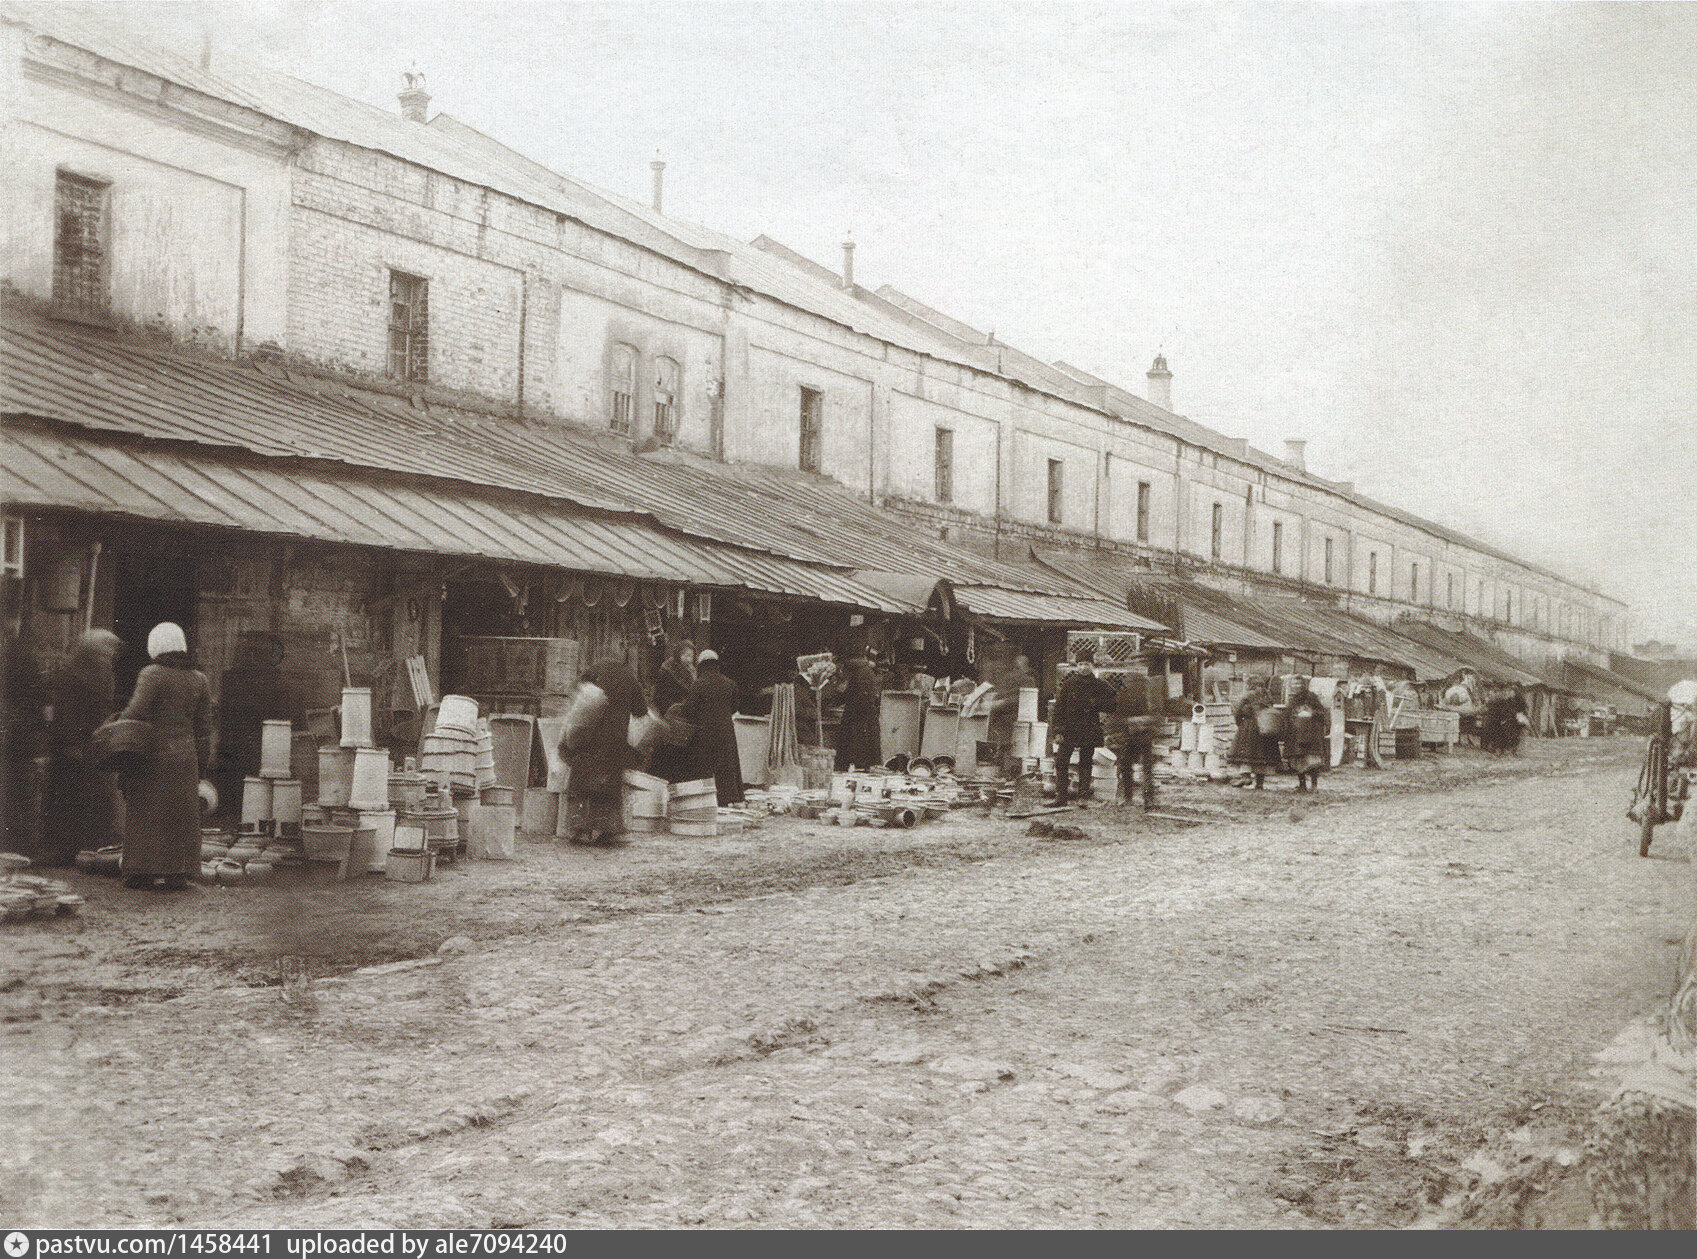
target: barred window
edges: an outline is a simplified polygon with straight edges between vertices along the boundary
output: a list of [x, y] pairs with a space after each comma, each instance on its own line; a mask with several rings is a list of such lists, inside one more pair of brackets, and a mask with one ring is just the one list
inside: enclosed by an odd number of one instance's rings
[[1410, 581], [1409, 596], [1410, 602], [1418, 602], [1419, 570], [1418, 563], [1411, 563], [1410, 570]]
[[670, 444], [677, 436], [679, 417], [679, 395], [681, 372], [679, 364], [671, 358], [662, 356], [655, 360], [654, 412], [654, 436], [663, 443]]
[[1325, 584], [1330, 585], [1334, 580], [1334, 540], [1330, 537], [1325, 537], [1324, 542], [1323, 569], [1324, 575], [1323, 579]]
[[953, 440], [954, 430], [939, 426], [935, 430], [935, 498], [938, 503], [951, 503], [953, 498], [953, 469], [954, 461]]
[[1221, 560], [1223, 551], [1223, 504], [1215, 503], [1212, 508], [1210, 552], [1211, 559], [1215, 561]]
[[424, 278], [391, 269], [388, 363], [388, 372], [394, 378], [405, 381], [423, 381], [428, 379], [428, 281]]
[[805, 387], [799, 387], [799, 442], [798, 463], [801, 470], [818, 474], [822, 469], [822, 453], [823, 431], [822, 406], [823, 396], [820, 391]]
[[56, 302], [84, 309], [97, 310], [106, 307], [108, 184], [59, 170], [56, 181], [56, 215], [53, 296]]
[[1368, 558], [1368, 594], [1376, 594], [1377, 580], [1377, 552], [1370, 552]]
[[611, 403], [609, 427], [612, 432], [624, 435], [631, 434], [634, 409], [634, 401], [638, 355], [633, 347], [617, 343], [612, 349], [609, 370], [609, 387]]

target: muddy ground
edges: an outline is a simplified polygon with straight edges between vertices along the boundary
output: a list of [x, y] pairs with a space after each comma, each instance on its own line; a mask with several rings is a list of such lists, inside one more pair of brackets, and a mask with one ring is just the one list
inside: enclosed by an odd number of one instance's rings
[[[782, 818], [714, 841], [642, 835], [625, 850], [582, 850], [532, 836], [512, 863], [461, 863], [422, 887], [372, 880], [330, 889], [202, 888], [171, 897], [73, 873], [89, 903], [77, 917], [0, 928], [0, 1119], [18, 1142], [0, 1153], [0, 1218], [36, 1226], [781, 1227], [1583, 1227], [1591, 1218], [1581, 1175], [1585, 1121], [1601, 1099], [1591, 1057], [1670, 992], [1675, 949], [1692, 916], [1690, 842], [1667, 832], [1644, 861], [1623, 812], [1640, 747], [1623, 739], [1532, 742], [1522, 758], [1492, 761], [1471, 750], [1327, 777], [1318, 796], [1169, 783], [1160, 820], [1112, 807], [1059, 816], [1077, 837], [1033, 836], [1030, 824], [964, 810], [910, 831], [846, 829]], [[309, 987], [278, 985], [281, 956], [307, 958]]]

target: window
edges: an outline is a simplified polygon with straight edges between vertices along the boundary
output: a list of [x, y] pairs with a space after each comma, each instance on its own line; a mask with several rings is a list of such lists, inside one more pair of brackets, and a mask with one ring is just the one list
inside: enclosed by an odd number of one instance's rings
[[83, 309], [98, 310], [106, 305], [107, 184], [59, 170], [56, 182], [56, 216], [53, 295], [55, 301]]
[[936, 502], [949, 504], [953, 499], [953, 465], [954, 459], [953, 444], [954, 430], [939, 426], [935, 430], [935, 460], [934, 473]]
[[611, 407], [608, 426], [612, 432], [624, 435], [631, 434], [634, 409], [634, 400], [638, 354], [634, 348], [623, 344], [615, 344], [612, 348], [609, 366], [609, 388]]
[[801, 386], [799, 410], [799, 465], [802, 470], [819, 474], [822, 466], [822, 392]]
[[388, 369], [390, 375], [403, 381], [423, 381], [427, 379], [428, 347], [428, 328], [427, 279], [392, 270], [390, 274], [390, 301]]
[[1150, 539], [1151, 483], [1139, 482], [1137, 486], [1136, 513], [1136, 541], [1146, 544]]
[[681, 373], [680, 365], [672, 358], [661, 356], [655, 360], [655, 376], [653, 410], [653, 434], [661, 443], [669, 444], [676, 438], [679, 418], [678, 404]]
[[1326, 537], [1324, 541], [1323, 554], [1323, 579], [1325, 584], [1332, 585], [1334, 578], [1334, 543], [1332, 537]]
[[1279, 575], [1281, 571], [1283, 527], [1282, 522], [1275, 521], [1272, 525], [1271, 546], [1271, 570], [1274, 575]]
[[1410, 579], [1409, 596], [1410, 602], [1418, 602], [1419, 574], [1419, 568], [1418, 563], [1410, 563]]
[[1368, 583], [1368, 594], [1376, 594], [1377, 564], [1377, 552], [1369, 552]]
[[1218, 561], [1222, 558], [1223, 538], [1223, 505], [1217, 502], [1212, 506], [1210, 556], [1212, 560]]
[[1482, 579], [1477, 583], [1476, 616], [1485, 617], [1484, 592], [1484, 583]]
[[1446, 609], [1453, 609], [1454, 605], [1455, 587], [1455, 578], [1453, 573], [1446, 575]]
[[1050, 459], [1049, 464], [1049, 523], [1053, 525], [1060, 524], [1064, 516], [1062, 509], [1065, 505], [1062, 499], [1062, 494], [1066, 487], [1066, 464], [1058, 459]]
[[1504, 613], [1504, 621], [1509, 624], [1513, 624], [1513, 595], [1512, 591], [1505, 592]]

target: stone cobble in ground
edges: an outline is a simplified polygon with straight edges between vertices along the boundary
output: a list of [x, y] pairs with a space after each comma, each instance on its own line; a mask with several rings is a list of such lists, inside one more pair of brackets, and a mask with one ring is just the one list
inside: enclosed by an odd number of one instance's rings
[[[193, 1224], [263, 1227], [1292, 1227], [1403, 1224], [1472, 1174], [1461, 1165], [1493, 1129], [1523, 1127], [1543, 1144], [1573, 1141], [1589, 1056], [1644, 1004], [1679, 929], [1691, 854], [1674, 845], [1641, 862], [1621, 820], [1631, 752], [1599, 743], [1486, 766], [1468, 782], [1463, 758], [1395, 776], [1332, 775], [1319, 799], [1205, 787], [1168, 791], [1173, 807], [1216, 819], [1194, 827], [1111, 808], [1068, 815], [1088, 838], [1044, 842], [1019, 823], [962, 812], [914, 832], [849, 830], [773, 820], [758, 832], [703, 843], [654, 837], [609, 854], [528, 842], [515, 866], [471, 866], [424, 887], [382, 884], [302, 899], [219, 888], [173, 902], [95, 895], [83, 923], [14, 935], [0, 1107], [19, 1145], [0, 1156], [0, 1199], [10, 1219], [70, 1227]], [[298, 999], [257, 982], [280, 949], [316, 955], [321, 972], [368, 960], [378, 966], [320, 978]]]

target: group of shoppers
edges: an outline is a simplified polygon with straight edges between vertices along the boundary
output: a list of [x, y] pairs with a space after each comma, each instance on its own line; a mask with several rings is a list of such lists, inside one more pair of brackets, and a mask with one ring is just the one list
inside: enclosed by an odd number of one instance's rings
[[[64, 664], [45, 678], [24, 643], [15, 637], [7, 645], [4, 729], [5, 845], [48, 867], [71, 865], [78, 851], [121, 844], [123, 881], [134, 888], [181, 890], [199, 869], [201, 785], [211, 754], [211, 691], [207, 677], [192, 666], [183, 629], [166, 621], [152, 628], [147, 645], [151, 663], [140, 671], [132, 696], [121, 713], [116, 712], [115, 668], [122, 641], [108, 630], [91, 630], [81, 635]], [[121, 775], [102, 765], [97, 731], [116, 717], [138, 723], [146, 748], [128, 760]]]
[[1317, 791], [1319, 774], [1330, 766], [1331, 713], [1304, 678], [1284, 709], [1274, 703], [1267, 678], [1253, 674], [1248, 680], [1246, 693], [1233, 710], [1236, 732], [1227, 760], [1250, 771], [1256, 789], [1264, 788], [1266, 775], [1284, 767], [1296, 774], [1298, 792]]
[[[651, 772], [671, 782], [713, 778], [721, 806], [745, 799], [733, 718], [738, 706], [738, 686], [724, 674], [715, 650], [697, 652], [692, 641], [674, 641], [649, 696], [623, 658], [607, 657], [586, 670], [558, 751], [570, 770], [565, 806], [570, 812], [568, 839], [576, 845], [609, 846], [624, 842], [623, 788], [625, 771], [647, 764]], [[649, 717], [644, 733], [632, 739], [632, 722]]]

